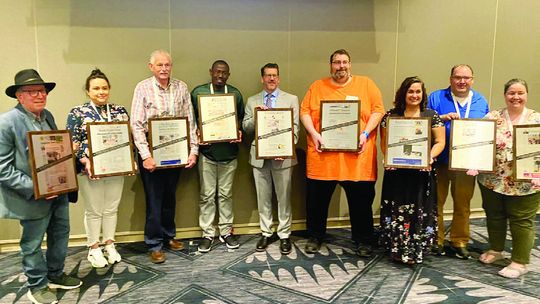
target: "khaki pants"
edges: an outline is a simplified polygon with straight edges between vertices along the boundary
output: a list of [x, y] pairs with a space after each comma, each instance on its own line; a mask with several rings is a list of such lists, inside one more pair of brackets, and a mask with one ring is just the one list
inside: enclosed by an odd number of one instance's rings
[[216, 216], [216, 208], [218, 212], [218, 226], [220, 235], [224, 236], [232, 232], [234, 216], [233, 213], [233, 206], [232, 193], [234, 176], [237, 166], [237, 159], [226, 162], [221, 162], [213, 161], [201, 155], [199, 159], [200, 197], [199, 205], [200, 209], [199, 218], [199, 224], [202, 230], [202, 237], [214, 237], [216, 233], [216, 229], [213, 224]]
[[444, 216], [444, 207], [448, 194], [449, 186], [452, 198], [454, 203], [452, 221], [450, 228], [450, 241], [452, 246], [459, 247], [466, 247], [470, 236], [469, 228], [470, 206], [470, 201], [473, 197], [475, 185], [475, 177], [469, 176], [463, 171], [449, 171], [447, 165], [441, 165], [437, 167], [437, 194], [438, 216], [438, 244], [443, 245], [445, 237]]

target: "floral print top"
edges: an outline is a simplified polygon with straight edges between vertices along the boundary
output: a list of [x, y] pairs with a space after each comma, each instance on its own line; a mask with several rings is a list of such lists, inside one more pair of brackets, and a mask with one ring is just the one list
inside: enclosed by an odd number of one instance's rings
[[[490, 112], [483, 118], [496, 120], [496, 148], [495, 173], [485, 173], [479, 174], [478, 179], [479, 183], [495, 192], [507, 195], [516, 196], [522, 196], [532, 194], [540, 191], [532, 188], [532, 183], [526, 181], [522, 182], [513, 180], [513, 162], [506, 159], [508, 155], [512, 155], [513, 136], [506, 120], [504, 113], [505, 109]], [[540, 123], [540, 113], [530, 109], [527, 109], [528, 112], [523, 124], [536, 124]]]
[[[86, 129], [86, 124], [92, 122], [107, 121], [107, 105], [98, 106], [96, 105], [97, 112], [89, 101], [82, 105], [74, 107], [67, 116], [67, 123], [66, 127], [71, 133], [72, 142], [78, 149], [74, 151], [76, 156], [77, 160], [88, 156], [88, 143]], [[129, 116], [126, 109], [122, 106], [109, 103], [108, 106], [110, 114], [110, 121], [118, 122], [119, 121], [129, 121]]]

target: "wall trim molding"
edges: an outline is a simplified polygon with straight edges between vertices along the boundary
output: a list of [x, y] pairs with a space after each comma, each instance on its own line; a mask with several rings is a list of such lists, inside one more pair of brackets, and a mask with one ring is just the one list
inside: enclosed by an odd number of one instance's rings
[[[116, 241], [119, 243], [127, 243], [144, 241], [144, 231], [127, 231], [125, 232], [116, 232]], [[248, 223], [244, 224], [234, 224], [234, 230], [235, 234], [243, 235], [244, 234], [256, 234], [260, 233], [259, 227], [259, 223]], [[177, 229], [177, 239], [187, 239], [200, 237], [201, 231], [199, 227], [189, 227], [187, 228], [181, 228]], [[20, 251], [19, 243], [19, 239], [11, 239], [9, 240], [0, 240], [0, 253], [18, 251]], [[349, 217], [334, 217], [327, 220], [327, 228], [346, 228], [350, 227]], [[80, 234], [76, 235], [70, 235], [68, 247], [83, 246], [86, 244], [86, 234]], [[293, 220], [291, 229], [294, 231], [305, 230], [306, 228], [305, 219]], [[471, 209], [471, 218], [481, 218], [486, 216], [482, 208]], [[452, 215], [452, 210], [445, 210], [444, 220], [450, 220]], [[375, 215], [374, 218], [375, 225], [378, 225], [379, 215]]]

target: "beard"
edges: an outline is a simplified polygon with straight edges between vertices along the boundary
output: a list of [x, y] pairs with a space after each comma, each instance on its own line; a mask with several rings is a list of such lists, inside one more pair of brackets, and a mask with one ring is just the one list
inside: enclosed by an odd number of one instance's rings
[[339, 70], [332, 74], [332, 78], [335, 80], [345, 79], [350, 77], [350, 73], [346, 70]]

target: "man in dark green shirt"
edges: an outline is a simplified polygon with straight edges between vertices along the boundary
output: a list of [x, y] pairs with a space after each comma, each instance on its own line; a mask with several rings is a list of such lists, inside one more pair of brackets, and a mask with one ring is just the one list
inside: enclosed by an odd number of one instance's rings
[[[211, 249], [216, 230], [213, 224], [217, 203], [219, 212], [219, 219], [218, 224], [220, 241], [225, 243], [228, 248], [235, 249], [240, 245], [232, 233], [233, 213], [232, 190], [234, 176], [237, 166], [238, 144], [242, 138], [242, 134], [239, 130], [239, 139], [228, 142], [223, 142], [207, 144], [200, 143], [199, 150], [200, 156], [199, 165], [200, 187], [200, 205], [199, 224], [202, 230], [202, 239], [198, 247], [199, 252], [207, 252]], [[212, 81], [209, 83], [197, 86], [191, 93], [191, 97], [197, 122], [200, 118], [198, 108], [198, 95], [224, 94], [235, 94], [237, 120], [240, 127], [244, 114], [244, 107], [242, 95], [238, 89], [227, 83], [229, 72], [229, 65], [224, 60], [216, 60], [209, 71]], [[216, 203], [216, 193], [219, 195]]]

